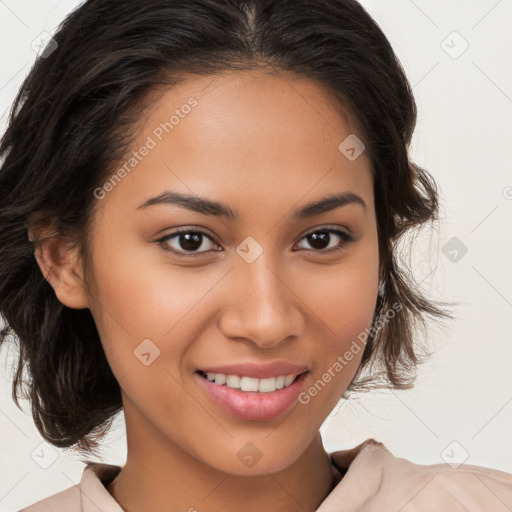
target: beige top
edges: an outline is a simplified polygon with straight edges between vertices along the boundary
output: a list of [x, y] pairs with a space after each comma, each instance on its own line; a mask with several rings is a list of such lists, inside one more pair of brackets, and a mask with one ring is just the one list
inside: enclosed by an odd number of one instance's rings
[[[462, 465], [455, 470], [449, 464], [420, 465], [395, 456], [381, 443], [370, 438], [352, 449], [337, 451], [330, 454], [332, 464], [346, 474], [320, 505], [316, 512], [512, 512], [512, 474], [480, 466]], [[89, 462], [84, 469], [80, 483], [17, 512], [124, 512], [120, 506], [107, 491], [106, 486], [119, 474], [120, 466], [94, 462]]]

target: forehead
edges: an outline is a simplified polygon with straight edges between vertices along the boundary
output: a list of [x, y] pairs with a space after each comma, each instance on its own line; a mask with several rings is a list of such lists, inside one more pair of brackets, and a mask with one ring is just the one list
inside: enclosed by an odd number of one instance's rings
[[[364, 152], [357, 160], [350, 161], [339, 149], [340, 143], [354, 134], [354, 124], [350, 116], [327, 90], [318, 83], [290, 73], [271, 74], [260, 71], [237, 71], [205, 76], [193, 76], [174, 86], [155, 90], [137, 125], [137, 135], [124, 162], [118, 163], [114, 170], [124, 165], [128, 171], [109, 196], [122, 195], [136, 208], [142, 199], [169, 189], [211, 197], [236, 205], [241, 212], [252, 200], [261, 211], [263, 201], [286, 204], [299, 202], [302, 197], [314, 198], [335, 191], [348, 190], [366, 196], [366, 201], [371, 203], [372, 184], [370, 160]], [[140, 153], [135, 159], [133, 152]]]

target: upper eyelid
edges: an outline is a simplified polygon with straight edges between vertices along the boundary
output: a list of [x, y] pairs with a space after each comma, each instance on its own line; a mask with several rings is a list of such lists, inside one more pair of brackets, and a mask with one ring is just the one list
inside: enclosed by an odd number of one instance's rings
[[330, 225], [323, 225], [323, 226], [312, 228], [304, 233], [301, 238], [308, 235], [309, 234], [319, 231], [328, 230], [346, 232], [346, 234], [351, 235], [350, 230], [347, 229], [340, 226]]
[[[173, 237], [183, 233], [187, 233], [191, 232], [203, 234], [209, 238], [213, 241], [217, 238], [213, 235], [211, 235], [202, 228], [192, 228], [179, 228], [175, 231], [169, 233], [159, 238], [157, 241]], [[321, 225], [321, 226], [310, 229], [303, 234], [302, 233], [301, 239], [309, 234], [319, 231], [326, 230], [346, 231], [349, 236], [351, 234], [349, 229], [336, 225]]]

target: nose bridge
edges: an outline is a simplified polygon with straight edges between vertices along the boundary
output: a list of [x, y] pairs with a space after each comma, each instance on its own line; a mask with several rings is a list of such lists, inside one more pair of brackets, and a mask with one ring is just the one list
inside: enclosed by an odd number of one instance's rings
[[270, 268], [269, 260], [264, 252], [250, 263], [241, 258], [236, 261], [235, 266], [231, 274], [231, 283], [230, 288], [234, 291], [229, 301], [229, 305], [221, 320], [221, 328], [226, 336], [236, 338], [247, 338], [262, 347], [271, 347], [290, 337], [299, 335], [302, 323], [300, 311], [297, 307], [297, 301], [293, 293], [287, 286], [285, 276]]

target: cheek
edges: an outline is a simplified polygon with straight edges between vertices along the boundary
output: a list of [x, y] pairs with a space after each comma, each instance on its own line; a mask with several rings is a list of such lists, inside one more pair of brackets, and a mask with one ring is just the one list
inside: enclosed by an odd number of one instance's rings
[[[330, 288], [328, 293], [310, 291], [308, 302], [317, 320], [314, 328], [317, 332], [314, 336], [323, 349], [313, 356], [319, 361], [317, 370], [322, 373], [330, 368], [339, 376], [336, 387], [340, 389], [348, 385], [358, 367], [364, 349], [366, 338], [366, 332], [370, 328], [376, 304], [376, 285], [374, 279], [369, 279], [365, 276], [358, 277], [355, 272], [348, 275], [330, 279], [325, 281], [325, 289]], [[333, 366], [341, 357], [343, 368]]]
[[127, 250], [122, 245], [123, 237], [116, 238], [112, 236], [101, 245], [102, 251], [95, 254], [93, 260], [93, 269], [97, 289], [91, 310], [110, 365], [118, 379], [130, 372], [132, 379], [145, 362], [151, 361], [151, 369], [166, 367], [174, 373], [196, 336], [198, 326], [207, 319], [212, 311], [212, 302], [207, 299], [228, 269], [220, 266], [215, 269], [207, 268], [178, 266], [167, 262], [158, 254], [158, 262], [151, 261], [146, 250]]
[[371, 324], [376, 304], [378, 283], [378, 251], [376, 242], [363, 244], [351, 253], [338, 264], [326, 270], [327, 266], [308, 271], [307, 278], [296, 276], [294, 289], [310, 309], [312, 314], [323, 327], [328, 338], [330, 348], [343, 349], [343, 345], [355, 338]]
[[365, 244], [349, 255], [338, 265], [333, 267], [328, 271], [324, 268], [317, 268], [314, 273], [309, 272], [307, 279], [296, 277], [294, 289], [298, 296], [302, 297], [307, 307], [312, 332], [311, 336], [321, 349], [312, 353], [312, 360], [316, 361], [314, 379], [321, 379], [317, 386], [311, 379], [310, 385], [314, 385], [309, 398], [314, 396], [325, 388], [330, 389], [331, 398], [322, 405], [327, 412], [334, 406], [348, 386], [359, 366], [365, 346], [368, 331], [371, 326], [376, 305], [378, 281], [378, 251], [375, 239], [373, 243]]
[[158, 262], [153, 262], [146, 251], [138, 251], [116, 252], [115, 247], [108, 247], [109, 258], [98, 257], [94, 262], [94, 273], [98, 288], [97, 299], [108, 311], [106, 321], [116, 323], [135, 337], [148, 337], [161, 338], [204, 297], [217, 280], [219, 272], [204, 272], [197, 268], [180, 267], [175, 264], [167, 263], [160, 257]]
[[308, 298], [307, 303], [333, 337], [344, 340], [368, 326], [371, 321], [375, 307], [377, 289], [376, 278], [364, 274], [360, 275], [355, 271], [329, 276], [325, 276], [321, 279], [316, 279], [314, 285], [309, 286], [308, 291], [304, 290], [304, 296]]

